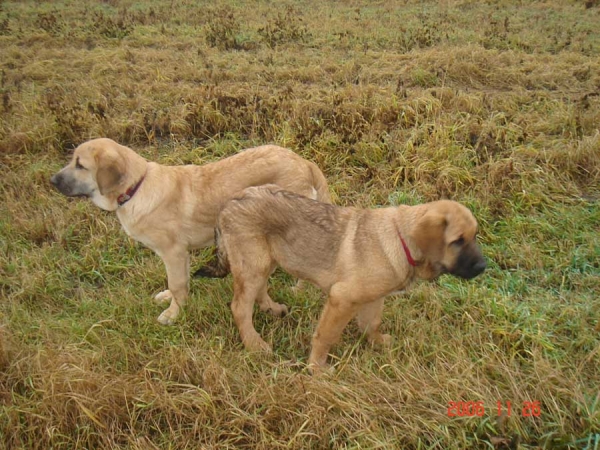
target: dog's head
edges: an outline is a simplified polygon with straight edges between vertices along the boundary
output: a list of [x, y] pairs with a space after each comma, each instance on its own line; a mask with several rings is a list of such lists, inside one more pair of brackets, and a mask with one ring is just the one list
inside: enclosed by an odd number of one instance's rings
[[482, 273], [486, 267], [486, 262], [476, 241], [478, 226], [473, 214], [464, 206], [456, 202], [447, 200], [442, 200], [422, 205], [425, 211], [416, 223], [412, 235], [413, 240], [436, 276], [443, 273], [448, 273], [466, 279], [472, 278]]
[[114, 211], [118, 206], [117, 197], [127, 190], [131, 181], [131, 170], [140, 165], [139, 159], [144, 160], [131, 150], [109, 139], [101, 138], [86, 142], [77, 147], [69, 164], [51, 178], [51, 183], [62, 193], [67, 196], [74, 197], [78, 196], [90, 198], [96, 205], [105, 210]]

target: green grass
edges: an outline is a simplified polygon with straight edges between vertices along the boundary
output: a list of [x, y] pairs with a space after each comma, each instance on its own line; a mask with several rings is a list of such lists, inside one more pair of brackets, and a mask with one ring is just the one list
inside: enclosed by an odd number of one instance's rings
[[[600, 11], [595, 1], [497, 2], [450, 1], [356, 2], [228, 2], [107, 0], [102, 2], [0, 2], [0, 297], [0, 448], [173, 448], [405, 448], [409, 449], [600, 448], [600, 238], [600, 95]], [[289, 147], [323, 168], [337, 204], [374, 207], [452, 198], [471, 207], [480, 224], [480, 242], [490, 265], [484, 275], [466, 283], [446, 276], [386, 300], [383, 328], [395, 338], [390, 349], [371, 348], [351, 324], [331, 356], [336, 370], [327, 377], [311, 377], [304, 367], [323, 300], [316, 288], [294, 295], [292, 277], [277, 271], [271, 282], [272, 298], [292, 308], [283, 320], [255, 313], [256, 328], [276, 350], [272, 358], [244, 352], [230, 313], [231, 280], [193, 280], [189, 305], [175, 327], [162, 327], [155, 321], [162, 309], [150, 300], [167, 282], [160, 258], [122, 233], [115, 217], [84, 201], [64, 198], [51, 188], [48, 180], [80, 142], [99, 136], [110, 137], [163, 164], [200, 164], [226, 157], [246, 147], [270, 142]], [[447, 417], [449, 401], [484, 401], [484, 417]], [[540, 401], [541, 417], [522, 417], [523, 402]], [[511, 417], [497, 417], [496, 401], [514, 405]], [[200, 266], [209, 253], [195, 254], [193, 267]]]

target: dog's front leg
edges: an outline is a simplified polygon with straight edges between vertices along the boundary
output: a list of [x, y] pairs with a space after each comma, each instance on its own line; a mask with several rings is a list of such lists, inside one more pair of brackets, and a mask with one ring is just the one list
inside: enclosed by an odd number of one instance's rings
[[173, 324], [179, 315], [181, 309], [185, 304], [187, 300], [189, 289], [189, 282], [190, 260], [187, 249], [183, 248], [174, 248], [158, 254], [160, 255], [166, 267], [168, 282], [168, 290], [161, 293], [156, 297], [163, 296], [164, 300], [170, 298], [170, 306], [165, 310], [161, 314], [158, 318], [159, 322], [164, 325], [169, 325]]
[[358, 304], [353, 298], [353, 290], [351, 284], [338, 283], [331, 288], [328, 299], [312, 339], [312, 347], [308, 362], [309, 367], [311, 371], [317, 371], [327, 367], [326, 361], [329, 350], [339, 339], [344, 329], [350, 320], [356, 315], [358, 308]]
[[371, 344], [382, 345], [388, 345], [391, 341], [391, 336], [388, 334], [382, 334], [379, 329], [381, 321], [384, 303], [384, 298], [379, 298], [381, 299], [363, 305], [359, 310], [356, 317], [358, 326], [366, 335], [368, 340]]

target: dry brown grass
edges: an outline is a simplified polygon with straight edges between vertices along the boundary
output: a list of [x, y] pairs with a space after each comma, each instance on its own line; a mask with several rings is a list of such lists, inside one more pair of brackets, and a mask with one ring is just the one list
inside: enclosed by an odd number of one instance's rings
[[[463, 0], [439, 2], [227, 2], [215, 3], [115, 0], [100, 2], [0, 2], [0, 164], [3, 170], [0, 185], [0, 447], [11, 448], [574, 448], [600, 449], [600, 303], [599, 277], [600, 81], [600, 12], [595, 2], [475, 2]], [[370, 206], [451, 198], [470, 205], [480, 222], [482, 246], [491, 266], [484, 276], [468, 283], [445, 278], [388, 301], [383, 325], [396, 339], [390, 350], [371, 349], [352, 326], [334, 352], [336, 372], [328, 377], [309, 377], [303, 366], [322, 301], [314, 289], [295, 297], [288, 276], [278, 273], [273, 279], [273, 295], [293, 308], [283, 321], [256, 314], [257, 329], [274, 344], [275, 358], [244, 353], [229, 313], [230, 280], [195, 283], [187, 315], [174, 327], [160, 327], [154, 320], [159, 311], [149, 297], [164, 287], [164, 270], [154, 254], [124, 237], [115, 218], [86, 203], [63, 198], [50, 189], [48, 179], [78, 143], [97, 136], [108, 136], [164, 164], [201, 163], [227, 156], [247, 146], [271, 142], [287, 146], [318, 163], [328, 177], [337, 203]], [[481, 401], [486, 405], [484, 417], [447, 417], [449, 401]], [[524, 401], [540, 401], [542, 417], [522, 417]], [[496, 401], [513, 403], [512, 417], [496, 417]]]

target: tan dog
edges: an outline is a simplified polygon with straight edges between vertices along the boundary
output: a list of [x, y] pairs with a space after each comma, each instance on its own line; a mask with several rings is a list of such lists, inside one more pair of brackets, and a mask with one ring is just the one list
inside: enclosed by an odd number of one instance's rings
[[81, 144], [75, 151], [71, 163], [52, 177], [51, 181], [64, 195], [88, 197], [103, 210], [114, 211], [127, 234], [155, 251], [164, 260], [168, 278], [168, 290], [159, 293], [155, 298], [160, 301], [171, 301], [170, 306], [157, 318], [161, 324], [171, 324], [177, 317], [188, 296], [189, 282], [189, 250], [212, 245], [218, 212], [226, 202], [247, 187], [273, 183], [291, 191], [330, 203], [326, 179], [316, 165], [303, 159], [290, 150], [271, 145], [252, 148], [220, 161], [204, 165], [166, 166], [147, 161], [132, 150], [104, 137]]
[[313, 337], [309, 365], [318, 367], [325, 366], [330, 347], [337, 341], [348, 322], [356, 315], [359, 326], [372, 343], [386, 343], [390, 337], [379, 332], [385, 295], [406, 289], [415, 279], [433, 279], [444, 272], [468, 279], [485, 271], [486, 263], [476, 242], [477, 223], [470, 211], [457, 202], [445, 200], [414, 206], [403, 206], [375, 209], [342, 208], [305, 198], [271, 185], [246, 189], [242, 195], [229, 202], [220, 213], [216, 230], [218, 250], [215, 264], [196, 271], [197, 276], [224, 276], [231, 270], [234, 282], [234, 297], [231, 308], [246, 349], [270, 351], [270, 347], [255, 330], [252, 321], [252, 310], [255, 299], [263, 310], [281, 311], [284, 306], [273, 302], [267, 294], [267, 279], [277, 265], [298, 278], [307, 280], [317, 285], [329, 296]]

